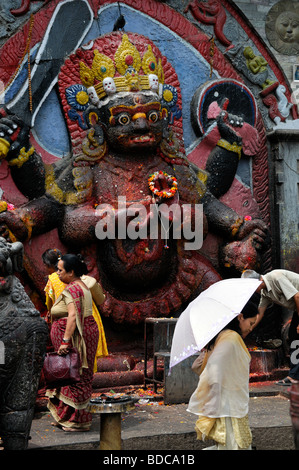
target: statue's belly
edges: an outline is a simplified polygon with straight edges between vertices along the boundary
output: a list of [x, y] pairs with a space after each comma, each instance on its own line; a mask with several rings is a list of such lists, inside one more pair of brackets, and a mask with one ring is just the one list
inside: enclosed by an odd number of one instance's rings
[[116, 296], [126, 297], [129, 299], [136, 299], [151, 292], [151, 296], [154, 291], [167, 283], [174, 275], [176, 267], [176, 251], [174, 242], [169, 242], [166, 249], [164, 240], [159, 239], [151, 240], [147, 239], [133, 240], [128, 239], [124, 240], [106, 240], [98, 244], [98, 266], [103, 278], [110, 287], [112, 286]]

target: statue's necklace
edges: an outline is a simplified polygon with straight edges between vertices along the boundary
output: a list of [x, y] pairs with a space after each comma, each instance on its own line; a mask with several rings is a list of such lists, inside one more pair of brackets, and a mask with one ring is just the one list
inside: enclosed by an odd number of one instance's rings
[[[167, 249], [169, 248], [168, 241], [168, 235], [171, 228], [173, 224], [173, 217], [170, 224], [168, 223], [168, 227], [167, 230], [163, 222], [162, 217], [161, 210], [159, 210], [159, 205], [163, 199], [168, 199], [176, 197], [176, 206], [172, 205], [172, 211], [178, 204], [179, 197], [177, 180], [174, 176], [170, 175], [165, 172], [161, 171], [157, 171], [150, 175], [148, 181], [149, 187], [153, 195], [152, 200], [155, 206], [163, 231], [165, 241], [164, 248]], [[159, 183], [160, 188], [156, 187]], [[168, 204], [163, 204], [166, 205], [168, 208]]]

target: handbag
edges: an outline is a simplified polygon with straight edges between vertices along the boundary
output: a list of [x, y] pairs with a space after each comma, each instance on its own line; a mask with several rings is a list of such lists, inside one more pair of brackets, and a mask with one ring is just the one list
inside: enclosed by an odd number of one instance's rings
[[53, 388], [61, 387], [73, 384], [79, 382], [81, 378], [80, 375], [81, 362], [79, 353], [76, 348], [71, 348], [66, 355], [60, 355], [56, 352], [50, 352], [46, 354], [43, 366], [43, 372], [46, 386], [51, 386]]

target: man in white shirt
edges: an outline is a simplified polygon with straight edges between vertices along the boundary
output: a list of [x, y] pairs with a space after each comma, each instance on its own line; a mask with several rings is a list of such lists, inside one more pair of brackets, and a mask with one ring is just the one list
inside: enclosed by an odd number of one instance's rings
[[268, 306], [272, 303], [276, 304], [293, 311], [293, 314], [289, 330], [290, 354], [290, 361], [291, 365], [289, 374], [286, 378], [277, 382], [280, 385], [290, 385], [299, 382], [299, 358], [295, 353], [299, 345], [299, 274], [283, 269], [276, 269], [266, 274], [261, 275], [252, 270], [245, 270], [241, 277], [250, 277], [260, 279], [262, 282], [257, 291], [261, 296], [258, 309], [259, 315], [258, 321], [256, 322], [255, 327], [261, 321]]

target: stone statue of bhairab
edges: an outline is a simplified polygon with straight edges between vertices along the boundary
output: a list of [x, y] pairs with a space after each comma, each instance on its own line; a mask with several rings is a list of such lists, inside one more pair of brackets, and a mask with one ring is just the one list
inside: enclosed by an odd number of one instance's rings
[[[29, 142], [28, 133], [18, 120], [8, 114], [5, 118], [5, 126], [11, 126], [14, 134], [7, 134], [2, 142], [16, 185], [31, 200], [17, 209], [0, 214], [0, 222], [6, 234], [12, 233], [22, 241], [57, 228], [60, 240], [68, 251], [79, 251], [88, 254], [93, 263], [91, 274], [100, 279], [106, 294], [106, 300], [101, 309], [102, 315], [122, 324], [140, 324], [148, 317], [167, 317], [177, 315], [194, 296], [223, 276], [200, 250], [201, 245], [196, 238], [200, 233], [204, 239], [209, 232], [215, 232], [223, 244], [238, 243], [225, 251], [225, 263], [238, 264], [236, 268], [238, 274], [250, 263], [252, 268], [258, 262], [267, 229], [262, 219], [247, 220], [219, 200], [232, 184], [242, 150], [242, 138], [236, 133], [244, 122], [226, 111], [228, 100], [224, 92], [222, 97], [211, 99], [211, 108], [208, 112], [209, 119], [214, 119], [219, 131], [219, 144], [209, 157], [207, 171], [190, 164], [185, 154], [183, 139], [180, 83], [173, 67], [150, 39], [135, 33], [113, 32], [96, 39], [89, 48], [80, 48], [66, 60], [60, 71], [58, 83], [61, 101], [70, 136], [72, 153], [53, 164], [45, 165]], [[14, 140], [15, 130], [14, 123], [20, 131]], [[203, 214], [196, 211], [203, 204]]]

